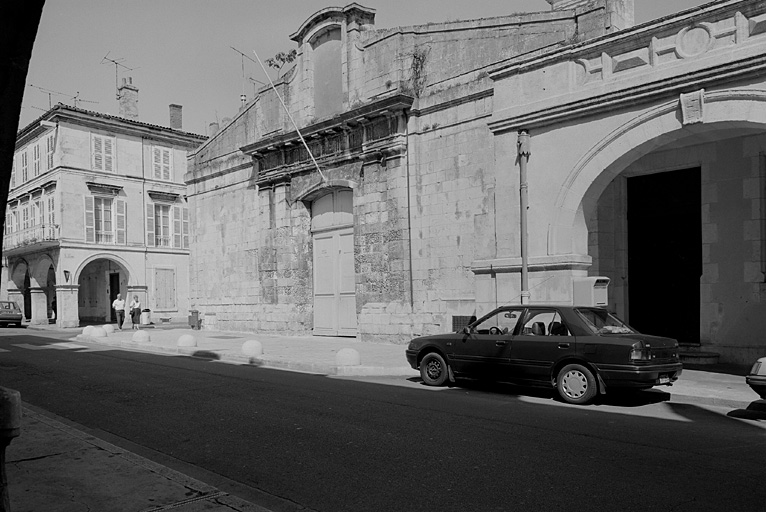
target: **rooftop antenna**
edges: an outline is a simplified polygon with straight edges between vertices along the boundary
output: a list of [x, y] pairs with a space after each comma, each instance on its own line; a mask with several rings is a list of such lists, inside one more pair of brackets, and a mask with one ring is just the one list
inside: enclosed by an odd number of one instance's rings
[[278, 98], [288, 116], [311, 159], [320, 175], [323, 182], [326, 182], [327, 180], [318, 164], [292, 116], [282, 98], [273, 83], [265, 67], [255, 51], [254, 49], [253, 52], [261, 68], [268, 79], [271, 86]]
[[74, 106], [76, 109], [79, 103], [91, 103], [96, 104], [100, 102], [80, 99], [79, 94], [80, 96], [79, 90], [73, 97], [73, 95], [40, 87], [29, 83], [29, 87], [37, 89], [44, 93], [48, 94], [49, 105], [49, 109], [52, 108], [52, 95], [56, 95], [63, 96], [70, 100], [74, 101]]
[[138, 68], [130, 68], [121, 63], [125, 60], [124, 58], [116, 59], [112, 59], [108, 58], [109, 52], [102, 58], [101, 64], [105, 63], [105, 61], [111, 62], [115, 67], [115, 81], [116, 99], [120, 100], [119, 88], [118, 73], [118, 68], [121, 67], [128, 71], [132, 71]]
[[[241, 58], [242, 74], [242, 91], [240, 99], [241, 99], [243, 104], [244, 104], [246, 100], [245, 87], [247, 80], [258, 83], [262, 85], [267, 85], [263, 82], [261, 82], [250, 77], [246, 77], [245, 70], [245, 66], [244, 59], [246, 58], [251, 61], [255, 63], [256, 61], [249, 57], [248, 55], [232, 46], [229, 47], [240, 54]], [[254, 96], [256, 95], [257, 91], [255, 84], [254, 85]]]

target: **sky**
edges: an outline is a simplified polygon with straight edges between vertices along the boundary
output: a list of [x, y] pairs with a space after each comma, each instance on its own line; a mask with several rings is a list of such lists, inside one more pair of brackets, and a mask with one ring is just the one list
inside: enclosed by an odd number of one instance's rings
[[[253, 50], [263, 60], [296, 47], [296, 43], [289, 38], [313, 13], [329, 6], [345, 6], [353, 0], [46, 0], [29, 68], [19, 127], [23, 128], [59, 102], [77, 106], [81, 108], [114, 115], [119, 113], [116, 86], [129, 76], [139, 91], [139, 121], [164, 126], [169, 125], [169, 104], [178, 104], [183, 106], [183, 130], [204, 135], [209, 124], [236, 115], [243, 91], [251, 100], [257, 85], [249, 79], [268, 82], [258, 64], [241, 56], [233, 47], [254, 59]], [[550, 11], [550, 4], [544, 0], [356, 0], [359, 4], [376, 10], [375, 27], [384, 28], [500, 16], [514, 13]], [[708, 0], [635, 0], [636, 25], [710, 2]]]

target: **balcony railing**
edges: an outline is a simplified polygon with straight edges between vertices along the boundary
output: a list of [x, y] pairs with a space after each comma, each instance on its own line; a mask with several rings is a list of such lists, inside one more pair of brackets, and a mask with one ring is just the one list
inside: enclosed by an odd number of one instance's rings
[[3, 249], [9, 250], [43, 242], [52, 241], [58, 241], [60, 237], [60, 229], [59, 225], [49, 224], [44, 224], [16, 232], [4, 235], [3, 240]]

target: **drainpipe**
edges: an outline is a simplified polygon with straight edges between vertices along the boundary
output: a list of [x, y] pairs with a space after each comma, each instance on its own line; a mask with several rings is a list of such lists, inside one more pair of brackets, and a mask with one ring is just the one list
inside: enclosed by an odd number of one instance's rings
[[520, 229], [521, 231], [520, 240], [522, 264], [521, 273], [521, 304], [528, 304], [530, 297], [528, 277], [528, 235], [527, 222], [528, 200], [527, 165], [531, 153], [530, 142], [530, 137], [527, 130], [520, 130], [518, 133], [518, 157], [520, 169]]

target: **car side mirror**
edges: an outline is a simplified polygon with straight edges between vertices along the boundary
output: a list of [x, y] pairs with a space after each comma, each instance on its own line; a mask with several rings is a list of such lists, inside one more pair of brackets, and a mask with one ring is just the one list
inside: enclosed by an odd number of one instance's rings
[[466, 326], [462, 329], [462, 333], [467, 335], [471, 334], [471, 329], [469, 326]]

